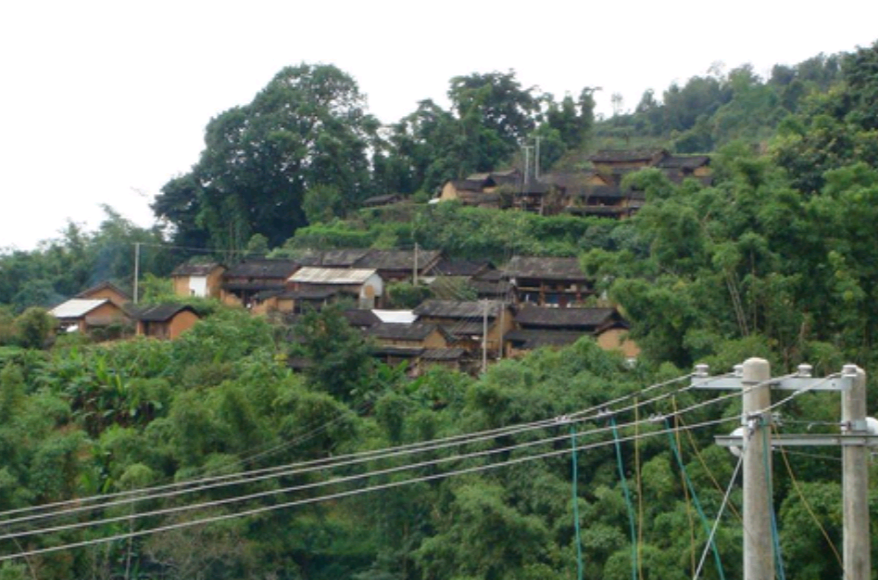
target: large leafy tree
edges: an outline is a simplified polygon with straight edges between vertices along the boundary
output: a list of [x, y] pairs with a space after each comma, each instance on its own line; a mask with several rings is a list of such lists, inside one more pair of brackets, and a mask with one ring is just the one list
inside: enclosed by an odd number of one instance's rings
[[352, 78], [334, 66], [303, 64], [282, 69], [250, 104], [229, 109], [210, 121], [206, 129], [206, 146], [199, 161], [189, 174], [170, 180], [152, 206], [157, 215], [175, 225], [179, 235], [192, 240], [207, 234], [212, 243], [227, 250], [239, 250], [254, 233], [264, 234], [272, 245], [277, 245], [308, 221], [301, 204], [307, 191], [320, 186], [335, 186], [349, 202], [359, 201], [368, 191], [370, 180], [369, 146], [375, 139], [379, 123], [365, 111], [365, 98]]

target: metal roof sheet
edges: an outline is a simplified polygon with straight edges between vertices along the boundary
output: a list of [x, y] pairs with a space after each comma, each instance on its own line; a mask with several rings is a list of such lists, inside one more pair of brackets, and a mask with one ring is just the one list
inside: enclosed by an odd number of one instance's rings
[[65, 319], [66, 318], [79, 318], [83, 317], [88, 313], [111, 300], [107, 299], [85, 299], [75, 298], [67, 301], [50, 310], [49, 314], [57, 318]]
[[377, 274], [375, 269], [354, 269], [332, 268], [302, 267], [287, 280], [292, 283], [331, 284], [346, 285], [363, 284], [371, 277]]

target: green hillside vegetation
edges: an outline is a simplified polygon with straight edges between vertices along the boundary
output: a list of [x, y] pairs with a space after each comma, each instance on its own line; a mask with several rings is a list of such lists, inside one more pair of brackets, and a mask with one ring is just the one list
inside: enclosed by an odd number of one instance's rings
[[[452, 79], [450, 111], [428, 102], [389, 130], [378, 127], [349, 76], [334, 67], [302, 65], [283, 70], [250, 104], [227, 111], [209, 123], [204, 154], [190, 173], [169, 181], [154, 208], [173, 228], [138, 229], [110, 210], [97, 233], [72, 227], [34, 252], [0, 253], [0, 517], [0, 580], [57, 579], [501, 580], [570, 579], [604, 580], [692, 578], [737, 461], [712, 439], [740, 425], [740, 399], [686, 388], [693, 363], [709, 363], [718, 374], [754, 355], [768, 359], [776, 376], [809, 361], [821, 377], [853, 362], [869, 371], [869, 409], [875, 412], [878, 316], [878, 229], [878, 43], [850, 54], [815, 58], [761, 80], [746, 68], [696, 79], [643, 100], [634, 112], [594, 120], [591, 89], [560, 100], [520, 86], [512, 73], [476, 74]], [[436, 248], [451, 257], [505, 261], [514, 255], [577, 256], [598, 285], [623, 310], [643, 354], [635, 365], [585, 339], [566, 349], [536, 351], [524, 359], [500, 361], [479, 377], [435, 370], [415, 378], [371, 358], [367, 346], [334, 308], [308, 314], [293, 328], [235, 309], [206, 304], [205, 318], [176, 341], [133, 339], [98, 344], [77, 336], [56, 336], [44, 308], [106, 279], [131, 286], [134, 244], [140, 244], [146, 301], [168, 298], [167, 272], [202, 248], [229, 259], [249, 249], [286, 255], [318, 247]], [[654, 169], [629, 176], [646, 195], [646, 206], [627, 221], [540, 215], [423, 202], [443, 180], [515, 162], [520, 141], [541, 134], [547, 154], [562, 166], [579, 167], [597, 147], [641, 143], [712, 154], [713, 183], [672, 183]], [[773, 497], [786, 579], [840, 578], [841, 496], [837, 448], [813, 453], [775, 452]], [[808, 393], [781, 407], [782, 431], [837, 431], [838, 394]], [[701, 578], [741, 578], [743, 527], [732, 509], [721, 518], [715, 540], [719, 563], [710, 554]], [[365, 196], [388, 191], [411, 194], [410, 202], [381, 209], [359, 209]], [[40, 519], [26, 509], [47, 504], [72, 511]], [[313, 364], [294, 373], [287, 362], [303, 355]], [[878, 516], [874, 467], [869, 508]], [[730, 505], [741, 506], [740, 487], [733, 488]], [[416, 452], [408, 445], [445, 441]]]

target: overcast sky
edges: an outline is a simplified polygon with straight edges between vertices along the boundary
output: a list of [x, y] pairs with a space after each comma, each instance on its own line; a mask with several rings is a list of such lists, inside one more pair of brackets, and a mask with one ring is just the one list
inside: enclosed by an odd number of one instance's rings
[[878, 2], [841, 0], [830, 3], [772, 0], [726, 2], [682, 1], [456, 1], [258, 1], [240, 2], [187, 0], [139, 2], [51, 1], [5, 1], [0, 9], [0, 63], [3, 69], [0, 96], [0, 248], [33, 249], [39, 241], [56, 237], [70, 220], [92, 229], [99, 223], [105, 203], [142, 227], [154, 223], [147, 204], [169, 178], [187, 172], [202, 151], [204, 127], [211, 117], [235, 105], [246, 104], [282, 67], [302, 62], [334, 64], [355, 78], [368, 98], [369, 110], [388, 124], [415, 110], [417, 101], [430, 97], [444, 105], [449, 78], [458, 75], [514, 70], [520, 82], [557, 95], [576, 94], [585, 86], [598, 86], [599, 112], [610, 113], [610, 95], [621, 92], [626, 109], [633, 108], [648, 87], [660, 94], [670, 83], [705, 73], [714, 62], [722, 62], [727, 70], [748, 62], [762, 75], [775, 63], [794, 64], [820, 53], [830, 54], [871, 45], [878, 37]]

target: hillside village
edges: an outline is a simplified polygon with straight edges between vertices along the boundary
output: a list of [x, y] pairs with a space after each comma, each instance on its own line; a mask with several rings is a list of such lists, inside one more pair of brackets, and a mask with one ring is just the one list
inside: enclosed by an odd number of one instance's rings
[[[627, 336], [628, 322], [614, 305], [601, 298], [575, 258], [516, 256], [500, 267], [488, 261], [450, 259], [431, 249], [389, 250], [354, 248], [304, 251], [289, 259], [252, 256], [231, 264], [197, 261], [179, 264], [171, 274], [175, 294], [181, 298], [208, 298], [295, 326], [298, 316], [336, 304], [343, 305], [345, 318], [373, 344], [373, 356], [390, 365], [404, 364], [413, 377], [436, 365], [472, 373], [484, 372], [486, 365], [502, 359], [520, 357], [539, 347], [563, 348], [588, 335], [604, 349], [618, 351], [633, 361], [640, 350]], [[674, 184], [690, 178], [709, 186], [711, 179], [709, 156], [675, 156], [662, 149], [602, 150], [590, 157], [593, 170], [539, 175], [517, 169], [472, 175], [465, 179], [448, 181], [430, 203], [456, 202], [471, 206], [524, 211], [545, 215], [567, 214], [622, 219], [633, 215], [645, 203], [645, 194], [624, 181], [626, 176], [644, 169], [657, 169]], [[133, 325], [135, 335], [173, 340], [197, 322], [199, 316], [193, 307], [175, 303], [138, 308], [122, 290], [105, 282], [50, 310], [62, 326], [100, 337], [102, 328], [122, 324]], [[429, 289], [432, 297], [408, 310], [391, 309], [390, 285], [400, 282]], [[403, 201], [399, 196], [381, 196], [364, 200], [364, 207], [381, 207]], [[291, 356], [290, 367], [301, 370], [310, 362]]]
[[[514, 257], [503, 269], [486, 262], [446, 260], [436, 251], [332, 250], [312, 253], [299, 259], [248, 258], [228, 267], [217, 262], [180, 264], [171, 275], [175, 293], [181, 298], [215, 298], [228, 307], [246, 308], [255, 316], [267, 316], [292, 326], [302, 314], [334, 304], [342, 304], [347, 321], [374, 342], [373, 356], [391, 365], [405, 363], [413, 376], [431, 366], [437, 365], [473, 373], [484, 370], [483, 362], [521, 356], [539, 347], [563, 347], [585, 336], [593, 337], [602, 348], [619, 351], [632, 360], [639, 353], [635, 344], [627, 338], [628, 322], [610, 305], [596, 306], [593, 287], [575, 258]], [[50, 310], [62, 326], [99, 337], [107, 327], [135, 323], [135, 335], [173, 340], [199, 320], [192, 306], [169, 304], [141, 307], [132, 304], [129, 296], [111, 284], [101, 284]], [[409, 310], [388, 310], [388, 285], [398, 282], [412, 283], [416, 280], [444, 299], [428, 299]], [[302, 368], [308, 361], [291, 360], [292, 368]]]

